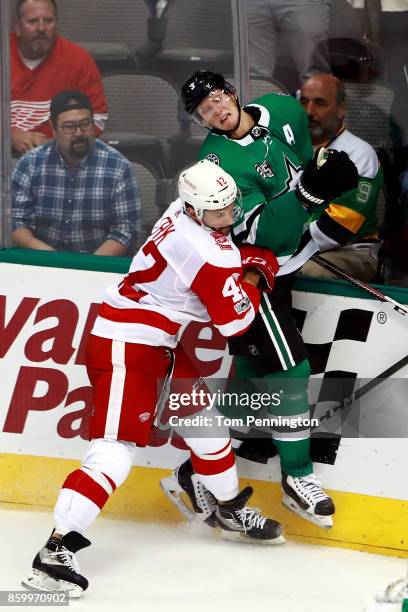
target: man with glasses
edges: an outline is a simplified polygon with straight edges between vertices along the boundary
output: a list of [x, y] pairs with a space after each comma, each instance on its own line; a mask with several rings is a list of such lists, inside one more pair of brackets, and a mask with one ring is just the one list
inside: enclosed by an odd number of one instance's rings
[[11, 121], [13, 150], [19, 154], [23, 154], [35, 147], [45, 143], [52, 137], [52, 127], [50, 121], [50, 102], [53, 96], [65, 89], [79, 89], [88, 95], [92, 103], [95, 114], [95, 121], [98, 133], [103, 130], [107, 115], [107, 106], [100, 74], [95, 62], [86, 50], [59, 35], [57, 28], [57, 6], [55, 0], [17, 0], [15, 32], [11, 34], [10, 46], [11, 72]]
[[84, 93], [77, 90], [67, 90], [59, 93], [52, 99], [50, 108], [53, 136], [53, 140], [34, 149], [24, 155], [17, 164], [12, 176], [13, 240], [17, 246], [28, 249], [70, 251], [101, 255], [122, 256], [134, 252], [139, 240], [141, 211], [137, 185], [130, 163], [123, 155], [95, 137], [94, 113], [90, 100]]

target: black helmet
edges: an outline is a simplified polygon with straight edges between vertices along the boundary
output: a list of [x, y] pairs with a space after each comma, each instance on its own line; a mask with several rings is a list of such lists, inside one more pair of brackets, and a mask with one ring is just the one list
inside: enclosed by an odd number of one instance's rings
[[236, 89], [220, 74], [205, 70], [197, 71], [186, 81], [181, 90], [182, 100], [187, 113], [192, 114], [200, 103], [209, 93], [215, 89], [221, 89], [236, 96]]

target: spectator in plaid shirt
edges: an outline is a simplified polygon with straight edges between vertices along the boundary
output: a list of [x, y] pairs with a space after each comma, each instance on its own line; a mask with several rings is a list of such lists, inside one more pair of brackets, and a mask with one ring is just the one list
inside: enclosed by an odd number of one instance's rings
[[139, 238], [141, 222], [140, 202], [136, 180], [129, 161], [120, 153], [95, 137], [93, 109], [89, 99], [84, 93], [76, 90], [69, 90], [58, 93], [52, 100], [50, 112], [53, 129], [53, 140], [26, 153], [19, 161], [14, 170], [12, 180], [13, 222], [13, 240], [19, 247], [42, 250], [71, 251], [101, 255], [122, 256], [134, 252]]

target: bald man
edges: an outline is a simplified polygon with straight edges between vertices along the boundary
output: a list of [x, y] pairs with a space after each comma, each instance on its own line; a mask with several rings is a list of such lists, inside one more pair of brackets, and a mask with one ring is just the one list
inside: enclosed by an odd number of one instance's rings
[[[346, 119], [347, 107], [344, 86], [340, 80], [329, 74], [321, 73], [312, 76], [304, 82], [300, 91], [300, 101], [308, 116], [311, 139], [315, 149], [321, 146], [346, 152], [357, 167], [359, 175], [359, 183], [357, 188], [332, 201], [328, 206], [311, 217], [310, 230], [322, 253], [322, 257], [358, 278], [367, 281], [371, 280], [376, 273], [379, 244], [376, 210], [379, 195], [383, 182], [383, 175], [375, 151], [368, 143], [354, 135], [346, 129]], [[324, 278], [336, 278], [313, 261], [309, 261], [300, 269], [300, 274]]]

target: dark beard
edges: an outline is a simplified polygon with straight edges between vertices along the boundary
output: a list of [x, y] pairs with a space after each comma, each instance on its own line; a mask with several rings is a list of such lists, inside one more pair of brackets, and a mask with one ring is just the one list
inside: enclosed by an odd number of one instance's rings
[[[89, 139], [83, 138], [83, 139], [72, 142], [70, 146], [70, 155], [75, 158], [81, 159], [85, 157], [88, 153], [90, 149], [90, 143]], [[82, 145], [81, 148], [76, 147], [75, 145]]]

